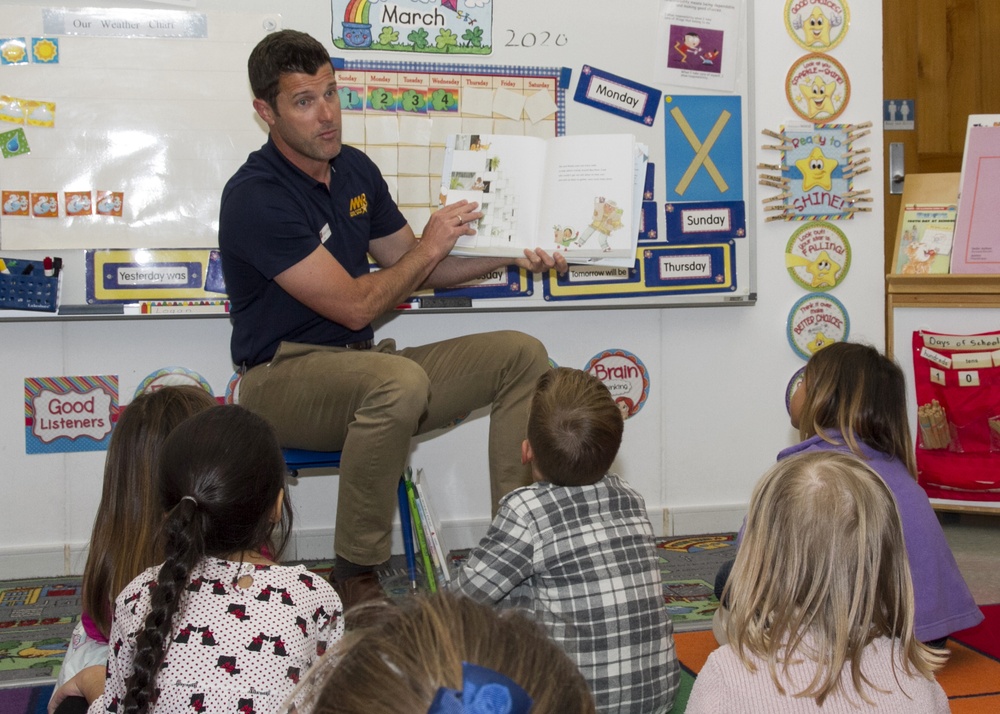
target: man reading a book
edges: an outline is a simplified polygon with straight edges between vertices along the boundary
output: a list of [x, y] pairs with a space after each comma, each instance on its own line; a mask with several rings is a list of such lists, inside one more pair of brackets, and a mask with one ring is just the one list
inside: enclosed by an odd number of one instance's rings
[[[266, 144], [252, 154], [225, 186], [220, 204], [219, 242], [232, 315], [231, 357], [242, 373], [238, 401], [272, 422], [284, 446], [342, 453], [332, 580], [346, 606], [382, 595], [373, 569], [388, 560], [397, 483], [406, 461], [412, 436], [444, 426], [477, 407], [490, 405], [489, 461], [494, 508], [503, 494], [531, 481], [519, 458], [533, 383], [548, 367], [546, 348], [534, 338], [512, 331], [463, 336], [434, 344], [398, 349], [392, 339], [374, 343], [371, 322], [421, 289], [455, 285], [509, 264], [510, 258], [461, 258], [448, 255], [459, 236], [472, 234], [468, 223], [482, 216], [476, 203], [462, 201], [434, 212], [418, 240], [397, 207], [378, 168], [363, 152], [342, 144], [340, 99], [330, 57], [322, 44], [306, 34], [286, 29], [266, 36], [251, 53], [248, 66], [254, 109], [270, 131]], [[564, 258], [536, 249], [515, 262], [533, 272], [567, 269]], [[381, 269], [369, 273], [369, 254]]]

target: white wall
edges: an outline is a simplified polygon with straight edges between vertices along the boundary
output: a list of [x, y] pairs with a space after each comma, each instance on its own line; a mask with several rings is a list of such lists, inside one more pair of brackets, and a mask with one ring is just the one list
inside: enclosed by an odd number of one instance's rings
[[[803, 364], [784, 337], [788, 312], [803, 291], [792, 282], [784, 266], [784, 245], [798, 224], [763, 221], [756, 216], [758, 302], [755, 306], [435, 315], [405, 313], [393, 318], [378, 331], [405, 346], [479, 330], [518, 328], [542, 339], [559, 365], [580, 367], [606, 347], [626, 348], [641, 358], [650, 372], [651, 392], [645, 408], [626, 423], [625, 441], [615, 467], [644, 494], [656, 529], [666, 533], [686, 534], [733, 530], [739, 526], [753, 484], [781, 449], [796, 441], [783, 406], [787, 381]], [[146, 375], [165, 366], [184, 366], [203, 374], [221, 395], [231, 373], [228, 352], [229, 324], [221, 318], [218, 319], [0, 322], [0, 578], [79, 572], [99, 495], [103, 454], [25, 455], [23, 423], [23, 380], [30, 376], [118, 374], [124, 403]], [[832, 53], [845, 67], [853, 84], [850, 102], [841, 122], [875, 121], [871, 135], [861, 142], [871, 148], [873, 170], [859, 178], [856, 186], [872, 188], [876, 210], [840, 225], [852, 245], [853, 258], [849, 277], [832, 292], [851, 314], [851, 339], [883, 345], [882, 207], [881, 202], [881, 13], [877, 3], [853, 3], [849, 35]], [[426, 471], [449, 548], [472, 545], [484, 530], [489, 517], [486, 465], [486, 418], [479, 413], [448, 432], [416, 442], [410, 464]], [[784, 31], [783, 0], [757, 0], [751, 5], [753, 105], [745, 108], [752, 126], [746, 137], [751, 164], [774, 161], [774, 153], [759, 151], [762, 128], [776, 129], [795, 118], [784, 96], [783, 81], [789, 66], [804, 53]], [[296, 510], [298, 557], [330, 557], [338, 476], [303, 477], [290, 491]], [[502, 25], [498, 3], [495, 34]]]

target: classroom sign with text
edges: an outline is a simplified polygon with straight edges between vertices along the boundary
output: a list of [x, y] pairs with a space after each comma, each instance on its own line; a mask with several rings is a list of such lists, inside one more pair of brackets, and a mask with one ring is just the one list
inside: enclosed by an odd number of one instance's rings
[[377, 50], [391, 52], [489, 55], [492, 51], [492, 2], [481, 0], [474, 2], [462, 2], [460, 8], [458, 0], [331, 0], [332, 23], [331, 34], [333, 43], [339, 50]]
[[59, 453], [106, 450], [112, 429], [118, 414], [118, 376], [105, 376], [46, 377], [24, 379], [26, 454]]

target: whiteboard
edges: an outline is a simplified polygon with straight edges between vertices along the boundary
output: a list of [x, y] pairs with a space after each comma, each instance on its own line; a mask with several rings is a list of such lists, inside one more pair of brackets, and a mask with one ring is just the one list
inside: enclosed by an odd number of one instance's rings
[[[22, 126], [31, 152], [0, 161], [0, 186], [29, 195], [57, 194], [60, 212], [55, 218], [0, 216], [0, 256], [21, 254], [33, 258], [56, 254], [64, 258], [61, 305], [87, 303], [86, 253], [88, 249], [202, 249], [216, 246], [219, 195], [226, 180], [266, 138], [266, 129], [253, 112], [245, 61], [254, 44], [270, 29], [292, 28], [310, 32], [328, 47], [336, 61], [401, 63], [400, 52], [342, 49], [342, 0], [304, 0], [292, 3], [245, 0], [237, 4], [218, 0], [175, 0], [171, 2], [68, 2], [56, 7], [32, 1], [0, 6], [0, 17], [6, 37], [23, 37], [29, 48], [33, 37], [58, 40], [58, 64], [28, 63], [0, 66], [4, 95], [55, 105], [53, 126]], [[745, 226], [755, 225], [748, 136], [753, 107], [746, 18], [749, 5], [739, 0], [710, 0], [734, 8], [737, 23], [727, 42], [727, 85], [701, 84], [663, 73], [670, 30], [663, 11], [706, 4], [685, 0], [641, 0], [610, 10], [607, 3], [581, 0], [568, 12], [565, 4], [510, 0], [500, 3], [458, 0], [489, 14], [490, 52], [482, 54], [406, 56], [408, 62], [562, 70], [561, 129], [568, 134], [631, 133], [648, 146], [653, 166], [654, 248], [665, 250], [670, 242], [665, 223], [669, 172], [680, 175], [690, 163], [667, 146], [670, 98], [719, 98], [737, 102], [741, 147], [713, 157], [725, 174], [739, 173]], [[725, 292], [629, 289], [579, 296], [569, 289], [561, 299], [545, 299], [558, 290], [556, 276], [517, 276], [524, 289], [517, 297], [470, 298], [451, 304], [476, 309], [529, 309], [751, 304], [756, 300], [754, 238], [750, 230], [719, 248], [731, 252], [732, 280]], [[663, 95], [652, 122], [645, 124], [573, 99], [582, 75], [591, 68], [654, 89]], [[113, 14], [120, 11], [130, 18], [178, 13], [178, 36], [132, 36], [71, 27], [78, 13]], [[82, 215], [66, 214], [67, 195], [89, 191], [95, 212]], [[118, 193], [122, 215], [97, 215], [97, 203]], [[691, 120], [695, 138], [688, 151], [707, 139], [708, 128]], [[1, 312], [0, 319], [48, 317], [46, 313]], [[370, 1], [372, 16], [390, 4]], [[460, 290], [444, 296], [479, 295], [481, 291]], [[18, 126], [0, 121], [0, 133]], [[703, 180], [709, 173], [704, 165], [695, 174]]]

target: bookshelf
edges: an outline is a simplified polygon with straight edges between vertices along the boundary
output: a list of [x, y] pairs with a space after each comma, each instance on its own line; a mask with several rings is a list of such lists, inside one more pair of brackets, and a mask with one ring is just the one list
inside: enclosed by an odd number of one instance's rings
[[[886, 353], [900, 363], [909, 384], [908, 411], [912, 428], [916, 423], [916, 401], [913, 393], [914, 369], [910, 353], [911, 336], [915, 329], [926, 329], [937, 332], [964, 334], [993, 331], [1000, 327], [1000, 274], [933, 274], [915, 275], [894, 273], [886, 275]], [[895, 267], [903, 233], [903, 211], [907, 205], [957, 203], [960, 173], [942, 173], [938, 174], [912, 174], [907, 176], [902, 199], [891, 263]], [[1000, 515], [1000, 502], [970, 501], [931, 499], [935, 511]]]

